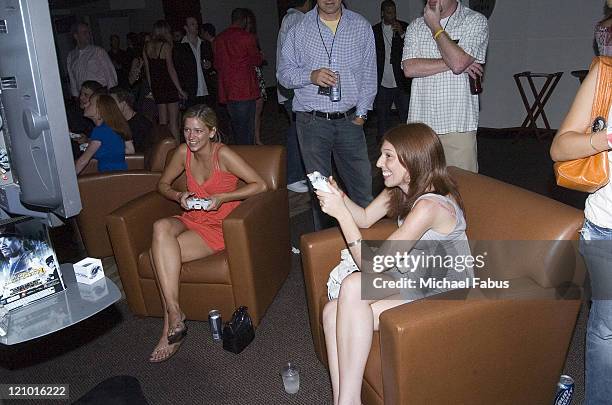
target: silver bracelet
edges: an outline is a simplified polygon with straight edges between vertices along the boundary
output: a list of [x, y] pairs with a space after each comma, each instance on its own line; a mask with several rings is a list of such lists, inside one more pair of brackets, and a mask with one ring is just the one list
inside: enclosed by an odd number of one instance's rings
[[349, 248], [357, 246], [361, 244], [362, 240], [361, 238], [358, 239], [352, 242], [348, 242], [347, 245]]

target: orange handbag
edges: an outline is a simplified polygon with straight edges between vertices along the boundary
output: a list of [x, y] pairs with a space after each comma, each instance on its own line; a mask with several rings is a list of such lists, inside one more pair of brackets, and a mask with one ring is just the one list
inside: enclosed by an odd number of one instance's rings
[[[557, 184], [563, 187], [580, 191], [592, 193], [609, 183], [609, 174], [608, 151], [604, 151], [591, 156], [579, 159], [554, 163], [554, 170]], [[600, 68], [598, 74], [596, 92], [593, 104], [591, 116], [591, 122], [600, 117], [607, 117], [612, 103], [612, 85], [612, 57], [596, 57], [591, 65], [591, 70], [599, 60]], [[585, 135], [592, 133], [590, 128]]]

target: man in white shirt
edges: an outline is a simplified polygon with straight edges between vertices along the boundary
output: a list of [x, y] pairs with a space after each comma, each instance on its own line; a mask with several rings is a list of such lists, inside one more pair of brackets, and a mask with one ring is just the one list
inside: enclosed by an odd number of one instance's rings
[[181, 43], [177, 44], [174, 56], [175, 67], [181, 86], [188, 95], [186, 106], [187, 108], [196, 104], [206, 104], [212, 107], [211, 103], [211, 99], [205, 72], [212, 68], [212, 47], [208, 41], [202, 41], [199, 36], [199, 24], [195, 17], [190, 16], [186, 18], [184, 27], [186, 34], [182, 39]]
[[113, 87], [117, 85], [117, 76], [114, 66], [107, 53], [103, 48], [90, 44], [91, 40], [91, 33], [89, 27], [86, 23], [80, 22], [73, 25], [72, 30], [72, 35], [76, 42], [76, 47], [68, 54], [67, 61], [67, 67], [70, 83], [70, 93], [75, 99], [78, 98], [82, 83], [89, 80], [95, 81], [107, 88]]
[[396, 5], [393, 0], [384, 0], [381, 4], [381, 22], [372, 27], [376, 45], [378, 81], [378, 90], [375, 102], [378, 132], [376, 137], [379, 141], [387, 130], [391, 127], [390, 109], [394, 103], [401, 122], [405, 123], [407, 119], [411, 81], [405, 77], [401, 65], [404, 36], [408, 23], [396, 19], [397, 14]]
[[[278, 82], [277, 87], [278, 103], [284, 105], [290, 120], [290, 125], [287, 135], [287, 188], [291, 191], [300, 193], [304, 193], [308, 191], [305, 178], [306, 178], [305, 169], [299, 149], [297, 137], [297, 133], [294, 113], [292, 107], [293, 91], [285, 88]], [[277, 63], [280, 59], [280, 53], [288, 32], [303, 19], [305, 13], [313, 8], [311, 0], [290, 0], [287, 12], [282, 21], [277, 41]]]
[[413, 21], [406, 30], [403, 57], [403, 69], [406, 76], [413, 78], [412, 83], [408, 122], [423, 122], [430, 126], [439, 136], [444, 148], [447, 165], [460, 167], [474, 172], [478, 172], [476, 135], [479, 113], [479, 97], [470, 93], [469, 77], [475, 78], [482, 75], [488, 43], [488, 23], [486, 17], [464, 6], [456, 0], [428, 0], [424, 10], [424, 16]]

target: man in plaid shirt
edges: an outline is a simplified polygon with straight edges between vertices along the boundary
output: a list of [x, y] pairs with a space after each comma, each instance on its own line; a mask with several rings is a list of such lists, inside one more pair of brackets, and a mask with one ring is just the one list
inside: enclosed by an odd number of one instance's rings
[[408, 118], [408, 122], [423, 122], [430, 126], [439, 136], [444, 148], [447, 165], [460, 167], [474, 172], [478, 172], [476, 132], [478, 126], [479, 106], [478, 96], [470, 93], [469, 77], [475, 78], [482, 75], [488, 42], [488, 23], [486, 17], [466, 7], [455, 0], [428, 0], [424, 10], [424, 15], [411, 23], [406, 31], [403, 55], [403, 69], [406, 76], [413, 78]]

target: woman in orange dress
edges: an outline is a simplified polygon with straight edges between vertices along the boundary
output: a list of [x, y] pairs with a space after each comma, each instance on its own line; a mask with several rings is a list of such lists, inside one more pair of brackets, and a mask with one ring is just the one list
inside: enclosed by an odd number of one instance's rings
[[[204, 258], [225, 248], [221, 223], [242, 200], [266, 190], [266, 185], [262, 178], [237, 154], [228, 147], [216, 141], [217, 135], [217, 119], [214, 111], [203, 105], [195, 105], [184, 113], [183, 130], [186, 143], [179, 146], [163, 173], [158, 184], [158, 190], [163, 196], [180, 204], [185, 211], [182, 215], [158, 220], [154, 224], [150, 256], [164, 309], [164, 324], [160, 340], [151, 354], [149, 361], [154, 362], [165, 361], [177, 352], [186, 334], [185, 315], [181, 310], [179, 304], [179, 280], [182, 263]], [[210, 199], [210, 205], [207, 210], [189, 209], [188, 200], [193, 197]], [[179, 191], [172, 188], [172, 184], [184, 171], [186, 175], [188, 192]], [[237, 189], [239, 178], [246, 184]]]

